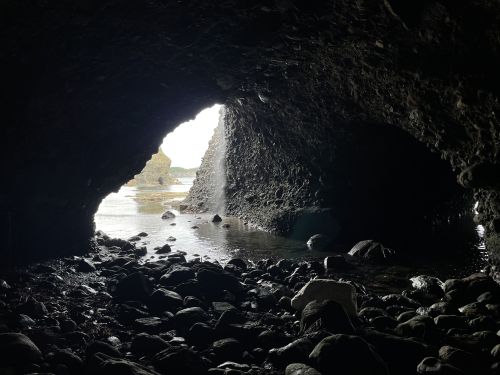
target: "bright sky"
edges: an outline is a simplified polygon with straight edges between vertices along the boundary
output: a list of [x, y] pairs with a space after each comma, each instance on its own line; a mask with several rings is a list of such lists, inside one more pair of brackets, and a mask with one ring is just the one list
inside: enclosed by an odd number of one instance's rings
[[161, 147], [164, 152], [172, 161], [171, 167], [195, 168], [200, 166], [202, 157], [203, 157], [208, 147], [208, 143], [212, 136], [219, 119], [219, 111], [222, 106], [217, 104], [212, 107], [205, 109], [198, 114], [195, 119], [181, 124], [172, 132], [167, 135], [164, 139]]

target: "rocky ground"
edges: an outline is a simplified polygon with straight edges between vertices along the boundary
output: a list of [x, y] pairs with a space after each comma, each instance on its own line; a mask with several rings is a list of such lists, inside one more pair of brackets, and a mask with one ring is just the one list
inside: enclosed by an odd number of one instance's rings
[[140, 375], [163, 374], [324, 374], [500, 374], [500, 286], [486, 275], [479, 272], [462, 279], [441, 280], [423, 275], [411, 279], [411, 286], [399, 294], [376, 295], [359, 283], [339, 278], [350, 265], [343, 256], [331, 256], [319, 261], [262, 260], [253, 266], [241, 259], [233, 259], [224, 265], [194, 259], [187, 261], [184, 254], [163, 249], [159, 258], [144, 260], [144, 252], [129, 242], [101, 235], [94, 252], [83, 258], [63, 258], [22, 268], [3, 270], [0, 275], [0, 374], [113, 374]]

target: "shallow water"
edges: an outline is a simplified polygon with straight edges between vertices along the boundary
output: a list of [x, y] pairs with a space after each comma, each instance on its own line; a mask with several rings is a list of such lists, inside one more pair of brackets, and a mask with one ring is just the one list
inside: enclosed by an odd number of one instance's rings
[[[101, 204], [95, 216], [96, 228], [113, 237], [127, 239], [141, 232], [149, 234], [136, 244], [147, 247], [149, 256], [154, 258], [154, 248], [168, 243], [174, 251], [184, 251], [188, 258], [196, 257], [208, 260], [226, 261], [234, 257], [240, 257], [253, 262], [266, 258], [315, 259], [319, 260], [332, 253], [309, 251], [304, 242], [272, 234], [249, 225], [234, 217], [224, 217], [221, 223], [211, 223], [212, 214], [185, 214], [173, 209], [187, 193], [192, 183], [192, 178], [181, 179], [182, 185], [174, 185], [161, 189], [147, 189], [123, 186], [119, 192], [110, 194]], [[480, 270], [486, 265], [487, 258], [483, 243], [465, 244], [463, 248], [437, 249], [438, 256], [422, 255], [411, 257], [402, 264], [391, 266], [380, 266], [358, 263], [355, 269], [340, 275], [360, 281], [375, 291], [387, 290], [389, 286], [395, 291], [406, 286], [408, 278], [420, 274], [428, 274], [444, 278], [461, 277]], [[168, 209], [176, 214], [176, 218], [163, 220], [161, 214]], [[169, 241], [168, 237], [174, 237], [176, 241]], [[226, 229], [223, 224], [230, 224]], [[446, 256], [439, 256], [440, 252]]]

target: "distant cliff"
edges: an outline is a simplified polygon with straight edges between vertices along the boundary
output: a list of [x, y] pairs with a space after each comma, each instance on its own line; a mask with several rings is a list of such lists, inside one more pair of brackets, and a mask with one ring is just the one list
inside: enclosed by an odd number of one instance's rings
[[158, 186], [174, 184], [178, 182], [170, 173], [171, 159], [166, 156], [160, 148], [157, 153], [153, 155], [139, 174], [135, 175], [133, 179], [126, 184], [130, 186]]

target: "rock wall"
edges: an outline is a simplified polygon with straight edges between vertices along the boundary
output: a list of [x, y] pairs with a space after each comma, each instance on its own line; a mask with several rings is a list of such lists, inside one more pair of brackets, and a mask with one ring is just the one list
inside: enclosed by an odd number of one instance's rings
[[225, 108], [221, 107], [219, 114], [219, 122], [209, 143], [208, 148], [202, 160], [201, 166], [196, 173], [196, 177], [187, 197], [183, 202], [187, 211], [217, 213], [221, 215], [225, 213], [226, 199], [225, 193], [226, 187], [226, 139], [224, 119], [226, 112]]
[[[340, 0], [336, 1], [232, 1], [211, 2], [192, 0], [177, 2], [122, 0], [100, 2], [56, 0], [50, 2], [9, 0], [0, 3], [2, 86], [0, 97], [3, 107], [0, 167], [4, 176], [15, 176], [0, 187], [0, 234], [5, 240], [1, 251], [6, 260], [9, 253], [16, 261], [85, 251], [93, 234], [93, 215], [103, 197], [119, 187], [140, 171], [167, 132], [213, 103], [227, 103], [234, 124], [243, 127], [238, 132], [261, 145], [281, 168], [286, 168], [287, 181], [282, 180], [283, 194], [277, 187], [273, 194], [302, 196], [300, 181], [309, 180], [310, 187], [321, 183], [303, 176], [317, 176], [312, 159], [302, 166], [294, 152], [305, 145], [311, 150], [327, 150], [330, 139], [316, 126], [334, 128], [342, 124], [360, 126], [373, 124], [400, 128], [441, 155], [464, 184], [474, 191], [479, 202], [479, 219], [486, 227], [494, 262], [500, 253], [498, 220], [500, 216], [499, 187], [500, 142], [499, 105], [500, 70], [500, 3], [491, 0], [459, 1]], [[266, 176], [285, 177], [276, 166], [265, 164]], [[283, 136], [307, 134], [308, 140], [293, 136], [294, 148]], [[272, 196], [265, 188], [263, 210]], [[308, 207], [317, 197], [307, 197], [301, 207]], [[237, 202], [244, 193], [231, 191]], [[236, 181], [235, 186], [245, 189], [244, 181]], [[301, 125], [294, 118], [308, 118]], [[260, 178], [257, 169], [251, 183]]]
[[134, 176], [134, 179], [128, 182], [128, 185], [147, 186], [160, 186], [173, 184], [177, 181], [170, 173], [171, 159], [165, 155], [161, 148], [160, 148], [156, 154], [152, 155], [151, 159], [146, 164], [140, 173]]

